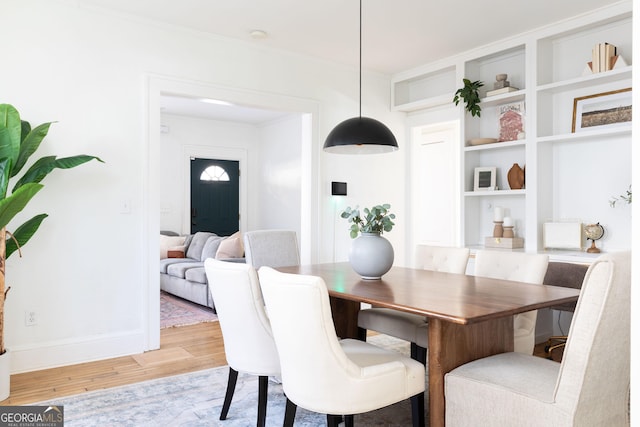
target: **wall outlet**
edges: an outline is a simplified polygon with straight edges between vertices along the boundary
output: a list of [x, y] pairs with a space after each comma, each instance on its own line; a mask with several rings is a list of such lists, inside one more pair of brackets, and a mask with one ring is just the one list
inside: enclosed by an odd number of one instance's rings
[[33, 326], [37, 325], [37, 316], [35, 311], [27, 311], [29, 310], [25, 311], [25, 326]]

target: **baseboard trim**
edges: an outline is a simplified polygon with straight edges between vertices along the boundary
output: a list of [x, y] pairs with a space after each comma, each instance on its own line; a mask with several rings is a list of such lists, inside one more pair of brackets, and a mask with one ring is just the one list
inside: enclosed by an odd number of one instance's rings
[[145, 338], [143, 330], [138, 330], [125, 333], [85, 337], [81, 340], [62, 340], [45, 343], [38, 343], [37, 346], [10, 347], [11, 355], [11, 374], [15, 374], [40, 370], [131, 355], [143, 353]]

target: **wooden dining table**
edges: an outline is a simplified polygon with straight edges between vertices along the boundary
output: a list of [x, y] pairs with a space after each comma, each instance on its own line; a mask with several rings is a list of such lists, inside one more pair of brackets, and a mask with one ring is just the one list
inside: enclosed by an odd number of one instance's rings
[[328, 289], [336, 332], [340, 338], [357, 338], [357, 319], [361, 303], [368, 303], [376, 307], [385, 307], [425, 316], [428, 320], [428, 371], [429, 427], [445, 426], [445, 412], [444, 378], [446, 373], [467, 362], [495, 354], [512, 351], [514, 344], [513, 315], [577, 300], [580, 290], [574, 289], [478, 277], [470, 275], [446, 273], [410, 268], [394, 267], [379, 280], [364, 280], [345, 262], [276, 268], [281, 272], [317, 276], [323, 279]]

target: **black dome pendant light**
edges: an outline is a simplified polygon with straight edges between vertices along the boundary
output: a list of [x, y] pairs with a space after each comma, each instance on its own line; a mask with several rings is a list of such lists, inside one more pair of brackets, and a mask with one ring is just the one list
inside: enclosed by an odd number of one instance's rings
[[362, 0], [360, 0], [360, 31], [359, 62], [359, 116], [344, 121], [339, 124], [329, 133], [323, 147], [324, 151], [331, 153], [346, 154], [370, 154], [391, 152], [398, 150], [398, 145], [395, 137], [391, 131], [382, 123], [374, 119], [366, 117], [362, 117]]

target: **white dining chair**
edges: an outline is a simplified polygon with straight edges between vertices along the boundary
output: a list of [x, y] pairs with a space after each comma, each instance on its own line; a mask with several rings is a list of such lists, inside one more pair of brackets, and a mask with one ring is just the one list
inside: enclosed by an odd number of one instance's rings
[[420, 363], [395, 351], [384, 349], [362, 341], [350, 339], [339, 340], [335, 331], [326, 283], [320, 277], [282, 273], [268, 267], [262, 267], [258, 273], [280, 360], [283, 390], [287, 398], [284, 426], [292, 426], [297, 406], [316, 412], [326, 414], [329, 426], [336, 426], [344, 415], [346, 426], [353, 425], [353, 415], [378, 409], [411, 398], [413, 426], [424, 426], [425, 367]]
[[544, 358], [512, 352], [499, 354], [467, 363], [449, 372], [445, 377], [446, 425], [451, 427], [482, 426], [490, 427], [521, 426], [569, 426], [592, 427], [629, 425], [630, 356], [630, 319], [631, 257], [629, 252], [601, 255], [589, 268], [585, 277], [569, 331], [568, 338], [561, 363]]
[[[478, 250], [475, 255], [475, 276], [485, 277], [537, 284], [542, 284], [548, 267], [548, 254], [535, 254], [519, 252], [510, 252], [498, 250]], [[537, 310], [531, 311], [514, 315], [514, 351], [532, 355], [535, 345], [535, 331], [537, 319]]]
[[258, 408], [257, 427], [264, 427], [266, 419], [268, 378], [280, 376], [280, 365], [277, 351], [271, 331], [270, 323], [266, 313], [257, 274], [254, 268], [246, 264], [220, 261], [209, 257], [204, 264], [210, 291], [215, 304], [222, 334], [226, 358], [229, 366], [228, 384], [221, 413], [220, 420], [225, 420], [228, 414], [239, 371], [258, 376]]
[[[372, 330], [410, 342], [411, 357], [425, 364], [428, 345], [427, 319], [423, 316], [418, 315], [387, 308], [378, 308], [375, 307], [361, 310], [358, 315], [358, 338], [366, 342], [367, 330]], [[415, 262], [417, 268], [434, 271], [463, 274], [466, 269], [470, 251], [466, 248], [447, 247], [428, 245], [418, 245], [416, 249]]]
[[300, 264], [300, 252], [296, 232], [289, 230], [277, 230], [257, 230], [245, 232], [243, 236], [246, 262], [257, 270], [262, 266], [277, 267], [294, 266]]

